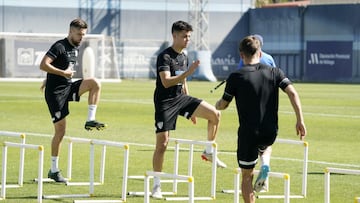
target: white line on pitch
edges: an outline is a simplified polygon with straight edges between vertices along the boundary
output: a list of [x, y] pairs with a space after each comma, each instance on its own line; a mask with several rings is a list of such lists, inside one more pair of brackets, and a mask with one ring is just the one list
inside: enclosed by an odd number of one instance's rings
[[[102, 102], [117, 102], [124, 103], [141, 104], [152, 105], [153, 103], [153, 101], [152, 100], [144, 99], [133, 100], [133, 99], [101, 99]], [[303, 112], [304, 115], [311, 115], [325, 117], [345, 118], [347, 118], [360, 119], [360, 116], [358, 115], [353, 115], [335, 114], [315, 113], [307, 112]], [[24, 95], [14, 95], [10, 94], [6, 95], [4, 94], [0, 94], [2, 96], [15, 97], [19, 97], [24, 98]], [[294, 114], [294, 112], [288, 111], [279, 111], [279, 113], [288, 114]], [[17, 102], [17, 101], [11, 100], [1, 100], [0, 103], [15, 102]], [[39, 99], [43, 97], [25, 96], [26, 98], [30, 98]], [[32, 101], [32, 102], [36, 102], [39, 100], [34, 100], [36, 101]], [[18, 102], [19, 103], [23, 102], [22, 101], [18, 101]], [[230, 109], [232, 108], [231, 106]]]
[[[317, 113], [313, 113], [305, 112], [302, 114], [307, 115], [312, 115], [326, 117], [333, 117], [348, 118], [352, 118], [359, 119], [360, 117], [359, 115], [351, 115], [335, 114], [331, 114]], [[279, 113], [290, 114], [294, 114], [294, 112], [286, 111], [279, 111]]]

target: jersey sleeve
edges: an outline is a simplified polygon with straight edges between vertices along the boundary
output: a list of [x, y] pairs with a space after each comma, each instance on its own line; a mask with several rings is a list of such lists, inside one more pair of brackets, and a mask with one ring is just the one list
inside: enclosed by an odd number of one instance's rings
[[52, 45], [46, 54], [48, 56], [53, 59], [56, 59], [59, 55], [65, 51], [65, 47], [60, 43], [56, 43]]
[[235, 87], [236, 87], [235, 83], [236, 81], [234, 77], [234, 74], [230, 74], [230, 75], [226, 81], [226, 84], [223, 96], [222, 95], [222, 99], [228, 102], [231, 102], [233, 98], [235, 95], [235, 90], [236, 92]]
[[272, 70], [276, 71], [276, 82], [280, 88], [284, 91], [288, 85], [292, 84], [292, 83], [289, 78], [287, 78], [282, 70], [278, 68]]
[[159, 72], [166, 71], [170, 71], [170, 66], [171, 58], [169, 54], [161, 54], [163, 55], [159, 55], [158, 62], [158, 67], [157, 65], [158, 71]]

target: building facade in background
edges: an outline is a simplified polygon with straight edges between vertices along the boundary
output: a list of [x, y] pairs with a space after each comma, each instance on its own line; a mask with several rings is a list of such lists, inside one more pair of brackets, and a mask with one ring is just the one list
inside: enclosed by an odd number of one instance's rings
[[[208, 40], [211, 53], [211, 68], [214, 75], [218, 80], [224, 79], [235, 69], [239, 61], [238, 44], [243, 37], [252, 34], [261, 34], [266, 42], [263, 49], [274, 56], [276, 63], [293, 81], [330, 82], [360, 82], [360, 27], [358, 19], [360, 19], [360, 5], [353, 1], [348, 4], [337, 4], [331, 4], [332, 0], [324, 1], [313, 0], [306, 4], [295, 4], [291, 6], [275, 6], [260, 8], [254, 8], [255, 0], [208, 0]], [[189, 21], [189, 2], [181, 0], [159, 0], [155, 1], [135, 0], [105, 0], [101, 1], [85, 0], [74, 1], [57, 0], [46, 3], [24, 1], [18, 2], [10, 0], [3, 0], [0, 4], [0, 32], [5, 33], [29, 34], [41, 37], [39, 33], [53, 34], [55, 38], [66, 36], [68, 27], [67, 23], [72, 19], [79, 16], [89, 22], [89, 40], [81, 48], [92, 47], [95, 57], [96, 77], [103, 78], [153, 78], [155, 74], [155, 60], [159, 51], [168, 46], [171, 39], [171, 25], [174, 21], [183, 20]], [[44, 77], [38, 67], [38, 58], [45, 52], [45, 48], [54, 38], [43, 38], [44, 42], [38, 43], [35, 38], [24, 37], [10, 40], [0, 33], [0, 77]], [[83, 70], [80, 60], [78, 68], [79, 75]], [[298, 3], [303, 1], [292, 2]]]

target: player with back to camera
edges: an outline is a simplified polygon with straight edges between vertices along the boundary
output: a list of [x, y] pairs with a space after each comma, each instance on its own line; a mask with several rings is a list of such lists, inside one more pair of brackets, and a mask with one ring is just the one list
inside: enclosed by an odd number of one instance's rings
[[[269, 54], [262, 50], [261, 51], [260, 63], [276, 68], [276, 65], [273, 57]], [[258, 39], [260, 43], [260, 47], [263, 47], [264, 43], [263, 42], [263, 38], [262, 36], [258, 34], [255, 34], [251, 36], [253, 36], [257, 39]], [[265, 182], [261, 188], [256, 188], [256, 190], [267, 191], [268, 187], [268, 177]], [[244, 63], [241, 57], [238, 65], [238, 69], [241, 69], [244, 65]], [[270, 147], [272, 146], [267, 146], [269, 147], [265, 150], [271, 153], [272, 148]], [[262, 166], [265, 164], [261, 161], [264, 159], [260, 159], [260, 166]], [[264, 153], [260, 153], [260, 158], [263, 154]], [[269, 159], [269, 163], [267, 163], [270, 167], [270, 161]], [[259, 185], [258, 187], [260, 187]]]
[[45, 87], [45, 97], [52, 119], [54, 125], [55, 133], [52, 139], [51, 148], [51, 168], [48, 173], [48, 177], [57, 182], [67, 182], [61, 174], [58, 166], [59, 158], [60, 145], [66, 130], [66, 117], [69, 113], [68, 101], [80, 101], [80, 96], [86, 92], [88, 92], [88, 117], [85, 123], [85, 129], [88, 130], [96, 129], [98, 130], [106, 128], [106, 124], [96, 121], [95, 118], [97, 106], [100, 98], [101, 86], [100, 82], [94, 78], [80, 79], [74, 82], [72, 79], [74, 72], [74, 68], [79, 53], [78, 48], [87, 30], [87, 23], [81, 19], [77, 19], [71, 20], [68, 36], [65, 38], [54, 43], [43, 58], [40, 65], [40, 69], [48, 73], [41, 88], [43, 90]]
[[[237, 154], [238, 164], [241, 169], [242, 177], [241, 189], [243, 198], [246, 203], [254, 203], [255, 199], [254, 188], [257, 193], [261, 190], [268, 176], [271, 150], [267, 150], [274, 142], [277, 136], [278, 130], [278, 113], [279, 87], [287, 94], [296, 115], [296, 131], [302, 141], [306, 135], [306, 130], [303, 117], [300, 99], [297, 92], [289, 79], [284, 74], [281, 69], [265, 65], [260, 63], [261, 51], [260, 41], [255, 36], [247, 36], [240, 43], [239, 49], [241, 57], [244, 61], [245, 66], [241, 69], [231, 73], [227, 80], [223, 96], [219, 99], [215, 105], [217, 109], [222, 110], [226, 109], [235, 96], [239, 122]], [[254, 174], [254, 168], [257, 163], [259, 154], [263, 154], [260, 157], [263, 163], [258, 176], [253, 187], [252, 183]]]
[[[175, 130], [177, 117], [180, 115], [191, 120], [195, 125], [197, 117], [203, 118], [208, 121], [207, 132], [207, 141], [215, 141], [220, 121], [220, 111], [216, 110], [215, 107], [200, 99], [190, 96], [186, 80], [188, 76], [192, 75], [199, 65], [200, 61], [193, 61], [189, 66], [187, 57], [183, 51], [189, 44], [192, 30], [192, 26], [186, 22], [182, 21], [178, 21], [172, 24], [172, 30], [173, 44], [158, 55], [157, 60], [157, 72], [156, 87], [154, 93], [155, 119], [156, 135], [156, 145], [153, 156], [153, 170], [157, 172], [161, 172], [163, 167], [164, 156], [168, 143], [170, 134], [170, 130]], [[152, 192], [152, 198], [162, 198], [160, 179], [159, 177], [154, 177], [154, 186]], [[212, 162], [212, 149], [209, 145], [202, 154], [202, 158]], [[225, 168], [227, 166], [216, 157], [217, 166]]]

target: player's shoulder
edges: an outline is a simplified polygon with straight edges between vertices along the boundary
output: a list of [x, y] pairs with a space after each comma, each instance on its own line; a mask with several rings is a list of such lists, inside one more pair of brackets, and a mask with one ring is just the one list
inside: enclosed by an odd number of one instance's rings
[[60, 49], [65, 49], [66, 45], [66, 40], [65, 39], [61, 39], [57, 41], [53, 44], [54, 49], [55, 48]]
[[66, 45], [67, 41], [66, 38], [61, 39], [58, 40], [53, 44], [64, 45], [62, 46]]
[[276, 68], [272, 66], [265, 64], [260, 64], [259, 66], [259, 70], [263, 71], [265, 74], [274, 75], [284, 75], [283, 71], [279, 68]]
[[239, 69], [238, 69], [230, 73], [228, 77], [228, 80], [232, 80], [233, 79], [238, 80], [235, 78], [239, 78], [244, 77], [242, 76], [248, 73], [246, 72], [250, 72], [249, 71], [243, 68]]
[[273, 69], [273, 67], [267, 64], [261, 63], [259, 63], [257, 69], [260, 70], [269, 70]]
[[169, 47], [165, 49], [161, 52], [160, 53], [158, 56], [158, 60], [170, 61], [171, 60], [176, 57], [177, 54], [176, 53], [171, 47]]
[[167, 48], [161, 51], [160, 52], [158, 55], [158, 57], [163, 57], [165, 55], [170, 55], [171, 51], [169, 48]]
[[165, 55], [166, 54], [170, 55], [174, 52], [173, 51], [171, 47], [169, 47], [165, 49], [160, 52], [160, 55]]

